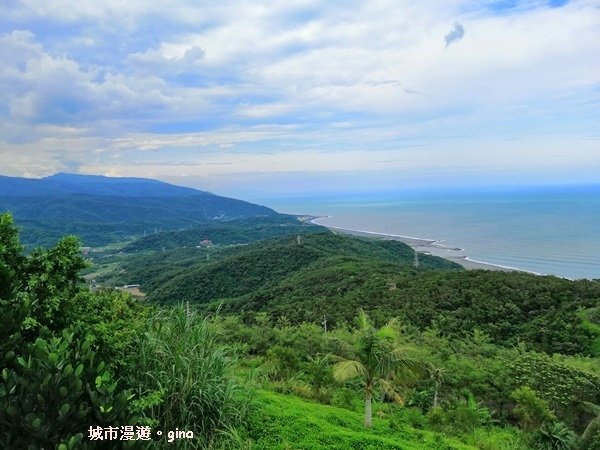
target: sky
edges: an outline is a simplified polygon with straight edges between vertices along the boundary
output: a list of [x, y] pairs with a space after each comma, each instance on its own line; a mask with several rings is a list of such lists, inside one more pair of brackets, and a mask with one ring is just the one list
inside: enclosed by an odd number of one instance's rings
[[437, 187], [600, 182], [600, 0], [499, 0], [237, 1], [60, 0], [1, 0], [0, 13], [0, 175], [40, 177], [58, 172], [149, 177], [247, 199], [339, 192], [363, 192]]

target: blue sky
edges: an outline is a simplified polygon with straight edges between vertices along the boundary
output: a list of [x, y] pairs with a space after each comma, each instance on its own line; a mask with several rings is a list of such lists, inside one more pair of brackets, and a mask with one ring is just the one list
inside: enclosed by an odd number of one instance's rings
[[0, 154], [3, 175], [39, 177], [60, 171], [155, 178], [245, 198], [306, 194], [429, 187], [600, 182], [600, 1], [481, 0], [429, 1], [375, 0], [370, 2], [294, 0], [282, 1], [162, 2], [102, 0], [66, 1], [4, 0], [0, 5]]

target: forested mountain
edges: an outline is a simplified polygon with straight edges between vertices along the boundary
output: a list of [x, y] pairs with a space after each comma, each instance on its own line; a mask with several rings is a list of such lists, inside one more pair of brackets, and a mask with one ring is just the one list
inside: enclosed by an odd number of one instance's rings
[[59, 174], [41, 179], [0, 177], [0, 211], [10, 211], [22, 228], [22, 239], [25, 244], [36, 245], [49, 245], [65, 234], [76, 234], [83, 240], [84, 245], [95, 246], [123, 240], [161, 229], [180, 229], [217, 220], [248, 217], [277, 216], [276, 212], [266, 207], [189, 188], [181, 187], [155, 180], [135, 178], [115, 178], [99, 176]]
[[[395, 271], [412, 267], [414, 252], [410, 247], [397, 241], [381, 241], [356, 239], [327, 232], [315, 233], [312, 227], [305, 228], [313, 233], [298, 237], [298, 233], [241, 246], [211, 252], [211, 260], [206, 260], [204, 251], [197, 252], [196, 262], [187, 258], [179, 268], [170, 266], [168, 272], [157, 267], [166, 269], [162, 254], [144, 256], [144, 262], [135, 257], [131, 264], [124, 264], [125, 274], [117, 278], [124, 283], [141, 283], [143, 289], [148, 290], [149, 298], [160, 303], [175, 303], [183, 301], [206, 303], [216, 299], [235, 297], [253, 292], [260, 288], [272, 286], [292, 275], [312, 271], [319, 267], [326, 270], [328, 266], [338, 267], [346, 263], [361, 263], [384, 270], [389, 269]], [[462, 266], [437, 257], [421, 255], [421, 268], [432, 269], [461, 270]], [[313, 227], [318, 231], [322, 227]], [[149, 279], [147, 274], [154, 274]], [[135, 242], [130, 246], [136, 248]]]
[[[595, 330], [600, 299], [600, 283], [586, 280], [573, 281], [554, 277], [515, 272], [463, 271], [461, 267], [444, 259], [421, 254], [419, 270], [412, 268], [414, 250], [400, 242], [353, 238], [328, 232], [315, 234], [319, 229], [297, 227], [287, 236], [257, 241], [249, 245], [206, 248], [183, 248], [185, 233], [161, 233], [141, 239], [125, 247], [144, 251], [118, 260], [117, 269], [98, 279], [108, 285], [140, 283], [149, 300], [164, 304], [186, 302], [231, 314], [263, 312], [275, 323], [281, 319], [289, 323], [320, 322], [326, 316], [331, 328], [351, 323], [359, 309], [368, 310], [377, 323], [383, 323], [390, 317], [401, 317], [404, 322], [421, 330], [434, 327], [447, 336], [464, 336], [476, 330], [484, 331], [496, 344], [511, 346], [526, 340], [532, 348], [552, 353], [600, 355], [600, 338]], [[227, 231], [224, 223], [212, 236], [226, 240], [243, 233], [238, 225]], [[193, 239], [211, 236], [209, 228], [204, 234], [192, 233]], [[300, 231], [310, 233], [299, 237]], [[170, 249], [159, 251], [161, 245]]]
[[209, 193], [190, 188], [172, 185], [158, 180], [129, 177], [109, 177], [97, 175], [85, 175], [61, 173], [39, 179], [0, 176], [0, 196], [36, 197], [63, 196], [71, 194], [78, 194], [95, 196], [118, 197], [168, 197], [198, 195], [213, 195]]
[[124, 252], [135, 252], [151, 250], [166, 250], [188, 246], [195, 247], [202, 241], [206, 240], [215, 245], [225, 245], [246, 244], [265, 239], [279, 236], [326, 232], [327, 228], [304, 221], [299, 221], [295, 216], [279, 215], [262, 217], [255, 217], [227, 220], [212, 221], [183, 230], [165, 231], [148, 235], [135, 240], [124, 248]]

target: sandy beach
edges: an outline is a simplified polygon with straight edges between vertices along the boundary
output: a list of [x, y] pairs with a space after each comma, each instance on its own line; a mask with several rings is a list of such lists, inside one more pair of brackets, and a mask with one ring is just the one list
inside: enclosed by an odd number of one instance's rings
[[387, 240], [396, 240], [407, 244], [420, 253], [441, 257], [461, 265], [466, 269], [471, 270], [480, 269], [502, 271], [516, 271], [518, 269], [496, 265], [470, 259], [461, 248], [446, 246], [435, 240], [431, 240], [414, 237], [388, 234], [330, 226], [318, 222], [329, 217], [311, 217], [310, 222], [317, 225], [323, 226], [336, 233], [346, 234], [356, 236]]

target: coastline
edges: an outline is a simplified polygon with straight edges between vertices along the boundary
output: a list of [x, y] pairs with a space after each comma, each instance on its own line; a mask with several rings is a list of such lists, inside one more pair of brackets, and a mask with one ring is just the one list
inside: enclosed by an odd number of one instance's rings
[[326, 219], [332, 216], [310, 216], [309, 222], [327, 228], [334, 232], [356, 236], [387, 240], [394, 240], [402, 242], [408, 245], [421, 254], [425, 254], [440, 257], [456, 263], [468, 270], [489, 270], [510, 272], [517, 271], [528, 272], [517, 268], [493, 264], [469, 258], [461, 248], [448, 246], [441, 244], [439, 240], [375, 232], [363, 230], [358, 230], [321, 224], [319, 220]]

